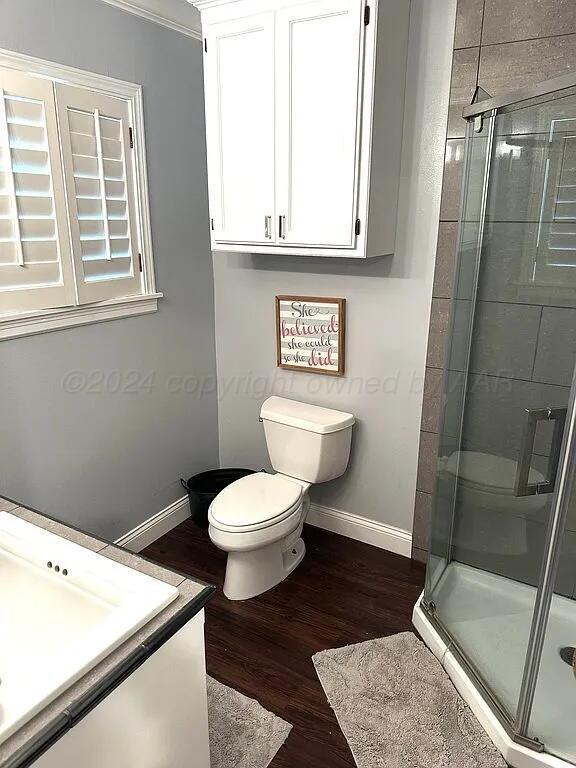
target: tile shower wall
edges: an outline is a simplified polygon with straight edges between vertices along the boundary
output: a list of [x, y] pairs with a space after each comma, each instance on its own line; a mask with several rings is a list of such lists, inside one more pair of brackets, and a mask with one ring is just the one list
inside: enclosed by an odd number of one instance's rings
[[[448, 119], [444, 177], [430, 323], [413, 530], [413, 559], [426, 560], [438, 448], [443, 379], [456, 256], [458, 219], [463, 168], [465, 124], [461, 117], [462, 107], [469, 103], [478, 84], [492, 96], [566, 73], [576, 66], [576, 2], [572, 0], [458, 0], [449, 114]], [[491, 223], [488, 234], [491, 245], [483, 254], [479, 286], [479, 302], [471, 369], [491, 374], [494, 388], [490, 394], [491, 418], [487, 423], [481, 397], [476, 397], [465, 424], [466, 447], [487, 451], [497, 446], [500, 454], [516, 459], [521, 435], [506, 423], [507, 403], [512, 399], [530, 404], [542, 396], [542, 388], [564, 396], [572, 373], [567, 362], [575, 352], [576, 307], [555, 306], [549, 297], [523, 299], [515, 287], [514, 270], [519, 261], [514, 254], [520, 242], [515, 231], [523, 215], [508, 204], [503, 216], [501, 208], [498, 222]], [[576, 533], [568, 535], [566, 545], [576, 550]], [[498, 330], [503, 327], [509, 329], [504, 338]]]

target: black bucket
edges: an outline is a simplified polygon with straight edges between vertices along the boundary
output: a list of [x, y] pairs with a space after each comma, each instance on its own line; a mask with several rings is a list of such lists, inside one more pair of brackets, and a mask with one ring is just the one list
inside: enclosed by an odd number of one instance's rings
[[220, 491], [237, 480], [248, 475], [253, 474], [256, 470], [234, 468], [207, 471], [190, 477], [187, 481], [181, 478], [181, 483], [188, 493], [192, 518], [197, 525], [203, 528], [208, 527], [208, 510], [211, 503]]

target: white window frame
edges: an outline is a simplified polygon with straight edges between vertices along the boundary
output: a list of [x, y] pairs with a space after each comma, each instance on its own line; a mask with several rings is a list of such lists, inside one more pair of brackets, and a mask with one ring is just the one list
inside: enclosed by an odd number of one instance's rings
[[14, 52], [0, 48], [0, 68], [11, 69], [59, 82], [92, 90], [107, 95], [127, 100], [130, 107], [134, 140], [135, 200], [138, 218], [139, 243], [142, 263], [142, 277], [143, 291], [142, 295], [107, 300], [102, 302], [50, 309], [36, 310], [0, 316], [0, 340], [15, 338], [98, 322], [155, 312], [158, 306], [158, 299], [164, 295], [157, 291], [154, 270], [147, 173], [142, 89], [140, 85]]

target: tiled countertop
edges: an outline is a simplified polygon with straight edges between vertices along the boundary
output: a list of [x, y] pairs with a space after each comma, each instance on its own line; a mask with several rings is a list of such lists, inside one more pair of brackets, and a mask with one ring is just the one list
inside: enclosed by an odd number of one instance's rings
[[69, 722], [60, 735], [76, 723], [76, 712], [89, 695], [100, 696], [107, 681], [114, 679], [115, 674], [125, 669], [146, 644], [158, 637], [158, 633], [184, 620], [188, 621], [203, 608], [214, 592], [214, 588], [167, 569], [130, 552], [84, 533], [36, 512], [0, 497], [0, 512], [7, 512], [133, 569], [178, 588], [179, 596], [158, 615], [50, 704], [41, 712], [0, 745], [0, 768], [19, 768], [29, 764], [29, 755], [35, 751], [48, 734], [58, 729], [59, 724]]

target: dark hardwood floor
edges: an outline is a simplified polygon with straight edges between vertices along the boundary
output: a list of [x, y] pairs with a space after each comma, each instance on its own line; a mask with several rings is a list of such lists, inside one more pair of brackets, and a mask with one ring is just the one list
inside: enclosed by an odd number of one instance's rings
[[411, 611], [424, 582], [424, 567], [416, 562], [361, 543], [308, 526], [304, 531], [307, 553], [302, 563], [286, 581], [263, 595], [245, 602], [229, 602], [221, 592], [227, 556], [211, 544], [207, 533], [187, 520], [141, 553], [155, 561], [216, 585], [220, 588], [206, 610], [207, 669], [211, 676], [253, 698], [294, 726], [288, 739], [271, 764], [271, 768], [354, 768], [354, 761], [314, 670], [311, 656], [320, 650], [346, 645], [411, 629]]

